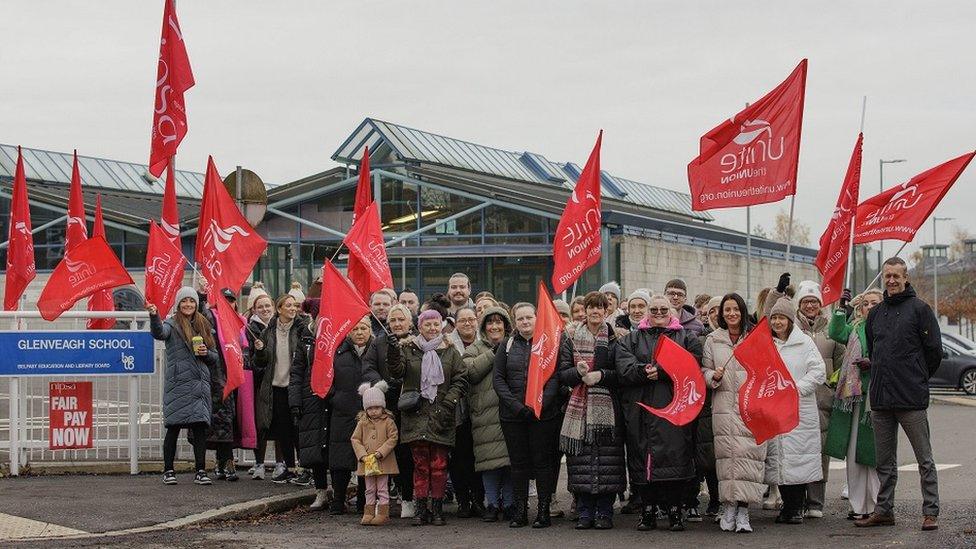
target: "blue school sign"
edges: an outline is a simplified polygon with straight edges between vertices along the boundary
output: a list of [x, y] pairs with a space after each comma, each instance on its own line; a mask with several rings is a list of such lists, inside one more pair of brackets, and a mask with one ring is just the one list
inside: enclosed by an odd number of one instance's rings
[[75, 375], [117, 375], [150, 374], [154, 372], [154, 343], [150, 333], [140, 331], [110, 330], [106, 331], [69, 331], [65, 332], [25, 331], [0, 332], [0, 376]]

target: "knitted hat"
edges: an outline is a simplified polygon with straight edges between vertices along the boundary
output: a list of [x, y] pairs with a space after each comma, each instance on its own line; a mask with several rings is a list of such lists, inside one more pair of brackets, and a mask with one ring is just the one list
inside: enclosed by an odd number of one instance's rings
[[793, 321], [796, 311], [791, 301], [785, 297], [780, 297], [773, 306], [769, 314], [770, 317], [779, 314]]
[[368, 382], [364, 383], [359, 386], [358, 392], [362, 397], [364, 410], [373, 407], [386, 407], [386, 401], [385, 394], [389, 386], [383, 379], [371, 388]]
[[668, 281], [665, 286], [665, 291], [669, 288], [676, 288], [681, 290], [687, 292], [687, 287], [684, 281], [680, 279], [673, 279]]
[[711, 309], [721, 306], [722, 296], [716, 296], [711, 298], [708, 302], [706, 307], [706, 311], [711, 311]]
[[264, 289], [264, 286], [262, 282], [258, 281], [253, 284], [250, 292], [248, 296], [247, 309], [253, 309], [254, 304], [259, 297], [269, 295]]
[[631, 293], [628, 299], [630, 301], [635, 299], [639, 299], [644, 301], [648, 305], [650, 304], [651, 298], [650, 294], [646, 291], [642, 289], [638, 289]]
[[291, 283], [291, 288], [288, 292], [288, 294], [295, 298], [300, 304], [305, 301], [306, 297], [299, 282], [295, 281]]
[[570, 307], [568, 303], [561, 299], [555, 299], [553, 303], [557, 311], [561, 314], [570, 315], [571, 313]]
[[199, 297], [197, 291], [193, 287], [187, 286], [182, 286], [176, 294], [175, 298], [174, 303], [178, 306], [183, 299], [190, 298], [199, 306]]
[[820, 284], [814, 281], [806, 280], [799, 283], [793, 298], [797, 309], [802, 300], [807, 297], [815, 297], [822, 305], [823, 301]]
[[444, 320], [443, 319], [442, 315], [437, 311], [433, 309], [427, 309], [420, 314], [418, 318], [418, 325], [422, 324], [425, 320], [434, 319], [440, 321]]
[[599, 292], [605, 294], [609, 293], [614, 295], [617, 299], [619, 301], [621, 294], [621, 289], [619, 284], [615, 281], [611, 281], [603, 285], [599, 288]]

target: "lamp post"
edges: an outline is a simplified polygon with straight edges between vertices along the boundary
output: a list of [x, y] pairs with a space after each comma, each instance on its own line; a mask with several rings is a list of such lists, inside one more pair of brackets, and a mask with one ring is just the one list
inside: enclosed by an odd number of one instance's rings
[[[885, 164], [889, 164], [906, 162], [906, 159], [893, 159], [891, 160], [879, 159], [879, 182], [880, 192], [884, 193], [883, 173]], [[879, 256], [878, 267], [880, 272], [882, 262], [886, 259], [883, 252], [883, 240], [879, 240]]]
[[954, 220], [954, 218], [948, 217], [933, 217], [933, 247], [932, 251], [933, 267], [933, 309], [938, 323], [940, 319], [939, 312], [938, 289], [938, 264], [937, 241], [937, 223], [940, 221], [947, 221]]

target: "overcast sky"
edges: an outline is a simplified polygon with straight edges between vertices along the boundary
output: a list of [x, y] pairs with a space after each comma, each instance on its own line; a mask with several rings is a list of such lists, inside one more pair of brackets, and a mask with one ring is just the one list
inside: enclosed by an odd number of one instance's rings
[[[179, 168], [203, 171], [209, 153], [224, 174], [239, 163], [273, 183], [284, 183], [332, 167], [331, 153], [367, 115], [508, 150], [539, 152], [551, 160], [584, 163], [599, 128], [605, 130], [602, 167], [616, 175], [687, 192], [686, 165], [696, 154], [700, 135], [776, 86], [804, 56], [810, 61], [795, 213], [817, 240], [829, 217], [859, 128], [862, 96], [868, 95], [861, 198], [877, 193], [879, 158], [906, 158], [909, 162], [885, 166], [887, 187], [976, 147], [976, 75], [976, 2], [809, 2], [440, 1], [314, 1], [178, 0], [178, 10], [197, 85], [186, 94], [190, 130], [180, 149]], [[146, 163], [163, 2], [159, 0], [39, 1], [3, 0], [0, 22], [0, 142]], [[976, 234], [976, 167], [970, 166], [936, 212], [954, 218], [957, 225]], [[744, 209], [713, 211], [722, 225], [745, 229]], [[769, 227], [776, 212], [789, 202], [754, 208], [753, 222]], [[931, 242], [931, 220], [917, 239]]]

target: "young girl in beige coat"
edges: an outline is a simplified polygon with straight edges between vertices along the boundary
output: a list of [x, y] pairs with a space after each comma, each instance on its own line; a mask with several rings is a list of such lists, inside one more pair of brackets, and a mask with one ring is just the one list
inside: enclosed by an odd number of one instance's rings
[[365, 492], [366, 504], [361, 522], [362, 525], [383, 525], [389, 521], [389, 475], [399, 473], [394, 450], [398, 440], [398, 433], [393, 414], [385, 408], [386, 401], [385, 396], [386, 383], [381, 381], [371, 388], [367, 382], [360, 386], [359, 391], [363, 398], [363, 411], [357, 416], [358, 422], [351, 438], [351, 443], [358, 461], [357, 475], [365, 477]]

